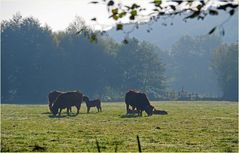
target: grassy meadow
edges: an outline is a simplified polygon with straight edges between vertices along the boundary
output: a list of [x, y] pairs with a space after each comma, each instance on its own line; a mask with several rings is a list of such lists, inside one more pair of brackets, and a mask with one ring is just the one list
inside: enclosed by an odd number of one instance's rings
[[70, 116], [67, 117], [66, 110], [63, 110], [62, 117], [53, 117], [49, 112], [48, 105], [15, 105], [1, 104], [1, 151], [19, 152], [23, 151], [27, 152], [32, 151], [59, 152], [97, 152], [96, 139], [98, 140], [101, 152], [134, 152], [138, 151], [137, 141], [136, 136], [139, 136], [142, 151], [153, 152], [221, 152], [238, 152], [238, 103], [228, 102], [195, 102], [151, 102], [158, 109], [167, 111], [169, 115], [155, 115], [148, 117], [144, 112], [143, 117], [129, 116], [125, 116], [125, 105], [123, 102], [115, 103], [102, 103], [103, 112], [97, 112], [96, 108], [92, 108], [89, 114], [86, 113], [86, 107], [84, 102], [79, 115], [75, 116], [76, 109], [74, 107]]

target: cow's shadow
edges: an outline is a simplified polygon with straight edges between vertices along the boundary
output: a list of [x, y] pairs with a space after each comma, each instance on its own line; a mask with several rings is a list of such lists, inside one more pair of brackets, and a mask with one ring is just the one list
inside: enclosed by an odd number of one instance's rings
[[80, 114], [73, 113], [69, 113], [69, 115], [66, 113], [61, 113], [61, 116], [57, 115], [53, 115], [52, 113], [48, 113], [51, 114], [47, 116], [50, 118], [61, 118], [72, 117], [76, 117], [78, 115]]
[[124, 114], [119, 116], [122, 118], [132, 118], [143, 117], [138, 115], [138, 114]]
[[75, 117], [79, 115], [94, 115], [100, 113], [98, 112], [88, 112], [90, 113], [85, 112], [81, 112], [78, 114], [70, 112], [69, 115], [65, 112], [61, 113], [61, 116], [57, 115], [53, 115], [53, 114], [49, 112], [45, 112], [41, 114], [49, 114], [48, 117], [51, 118], [60, 118], [71, 117]]
[[50, 115], [47, 117], [52, 118], [61, 118], [72, 117], [76, 117], [78, 115], [76, 114], [73, 114], [69, 115], [60, 115], [62, 116], [54, 115]]
[[53, 114], [50, 112], [42, 112], [44, 113], [40, 113], [43, 114]]
[[168, 112], [164, 110], [154, 110], [153, 113], [153, 115], [168, 115]]

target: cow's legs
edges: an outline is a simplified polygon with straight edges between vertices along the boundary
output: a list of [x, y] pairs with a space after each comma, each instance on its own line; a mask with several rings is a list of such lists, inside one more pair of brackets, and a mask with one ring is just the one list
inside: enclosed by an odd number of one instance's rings
[[62, 108], [60, 108], [59, 115], [60, 117], [62, 109]]
[[68, 107], [67, 109], [67, 113], [69, 116], [69, 111], [71, 108], [72, 107]]
[[77, 110], [77, 113], [75, 114], [79, 114], [79, 111], [81, 106], [76, 106]]
[[138, 116], [142, 116], [142, 110], [141, 110], [137, 108], [137, 110]]
[[142, 116], [142, 110], [140, 110], [140, 116]]
[[99, 113], [99, 106], [97, 106], [97, 109]]
[[52, 113], [52, 106], [53, 105], [49, 104], [49, 109]]
[[69, 108], [70, 112], [72, 112], [72, 108], [71, 107]]
[[126, 104], [126, 109], [128, 115], [129, 112], [129, 104]]
[[90, 109], [90, 107], [87, 107], [87, 113], [89, 113]]

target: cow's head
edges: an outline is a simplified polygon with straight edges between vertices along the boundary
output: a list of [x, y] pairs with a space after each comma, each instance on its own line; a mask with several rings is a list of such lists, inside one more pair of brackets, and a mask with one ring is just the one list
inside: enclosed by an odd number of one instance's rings
[[54, 104], [52, 108], [51, 109], [51, 113], [52, 111], [53, 115], [56, 115], [58, 113], [58, 109]]
[[151, 105], [149, 105], [145, 108], [145, 111], [149, 117], [150, 116], [154, 113], [153, 112], [154, 107]]
[[52, 114], [53, 110], [52, 112], [52, 106], [49, 107], [49, 108]]
[[83, 101], [87, 102], [85, 103], [89, 102], [89, 98], [87, 96], [83, 96]]

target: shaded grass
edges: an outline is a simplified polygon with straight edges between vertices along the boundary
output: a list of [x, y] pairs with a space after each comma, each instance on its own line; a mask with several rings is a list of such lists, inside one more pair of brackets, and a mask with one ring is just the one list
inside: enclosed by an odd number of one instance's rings
[[161, 152], [174, 152], [178, 151], [182, 152], [186, 151], [191, 152], [238, 152], [238, 120], [237, 103], [223, 102], [153, 102], [152, 104], [158, 109], [162, 109], [168, 111], [169, 115], [154, 115], [148, 118], [146, 114], [141, 117], [125, 115], [125, 103], [102, 103], [103, 112], [98, 113], [96, 109], [92, 109], [89, 115], [86, 112], [85, 104], [83, 104], [79, 115], [75, 116], [76, 109], [73, 107], [73, 113], [68, 117], [65, 109], [60, 117], [54, 117], [49, 113], [47, 105], [1, 105], [1, 151], [33, 151], [70, 152], [74, 151], [83, 152], [97, 152], [96, 138], [100, 147], [100, 151], [105, 152], [112, 152], [116, 150], [120, 152], [130, 151], [133, 152], [138, 151], [136, 135], [139, 135], [142, 151]]

